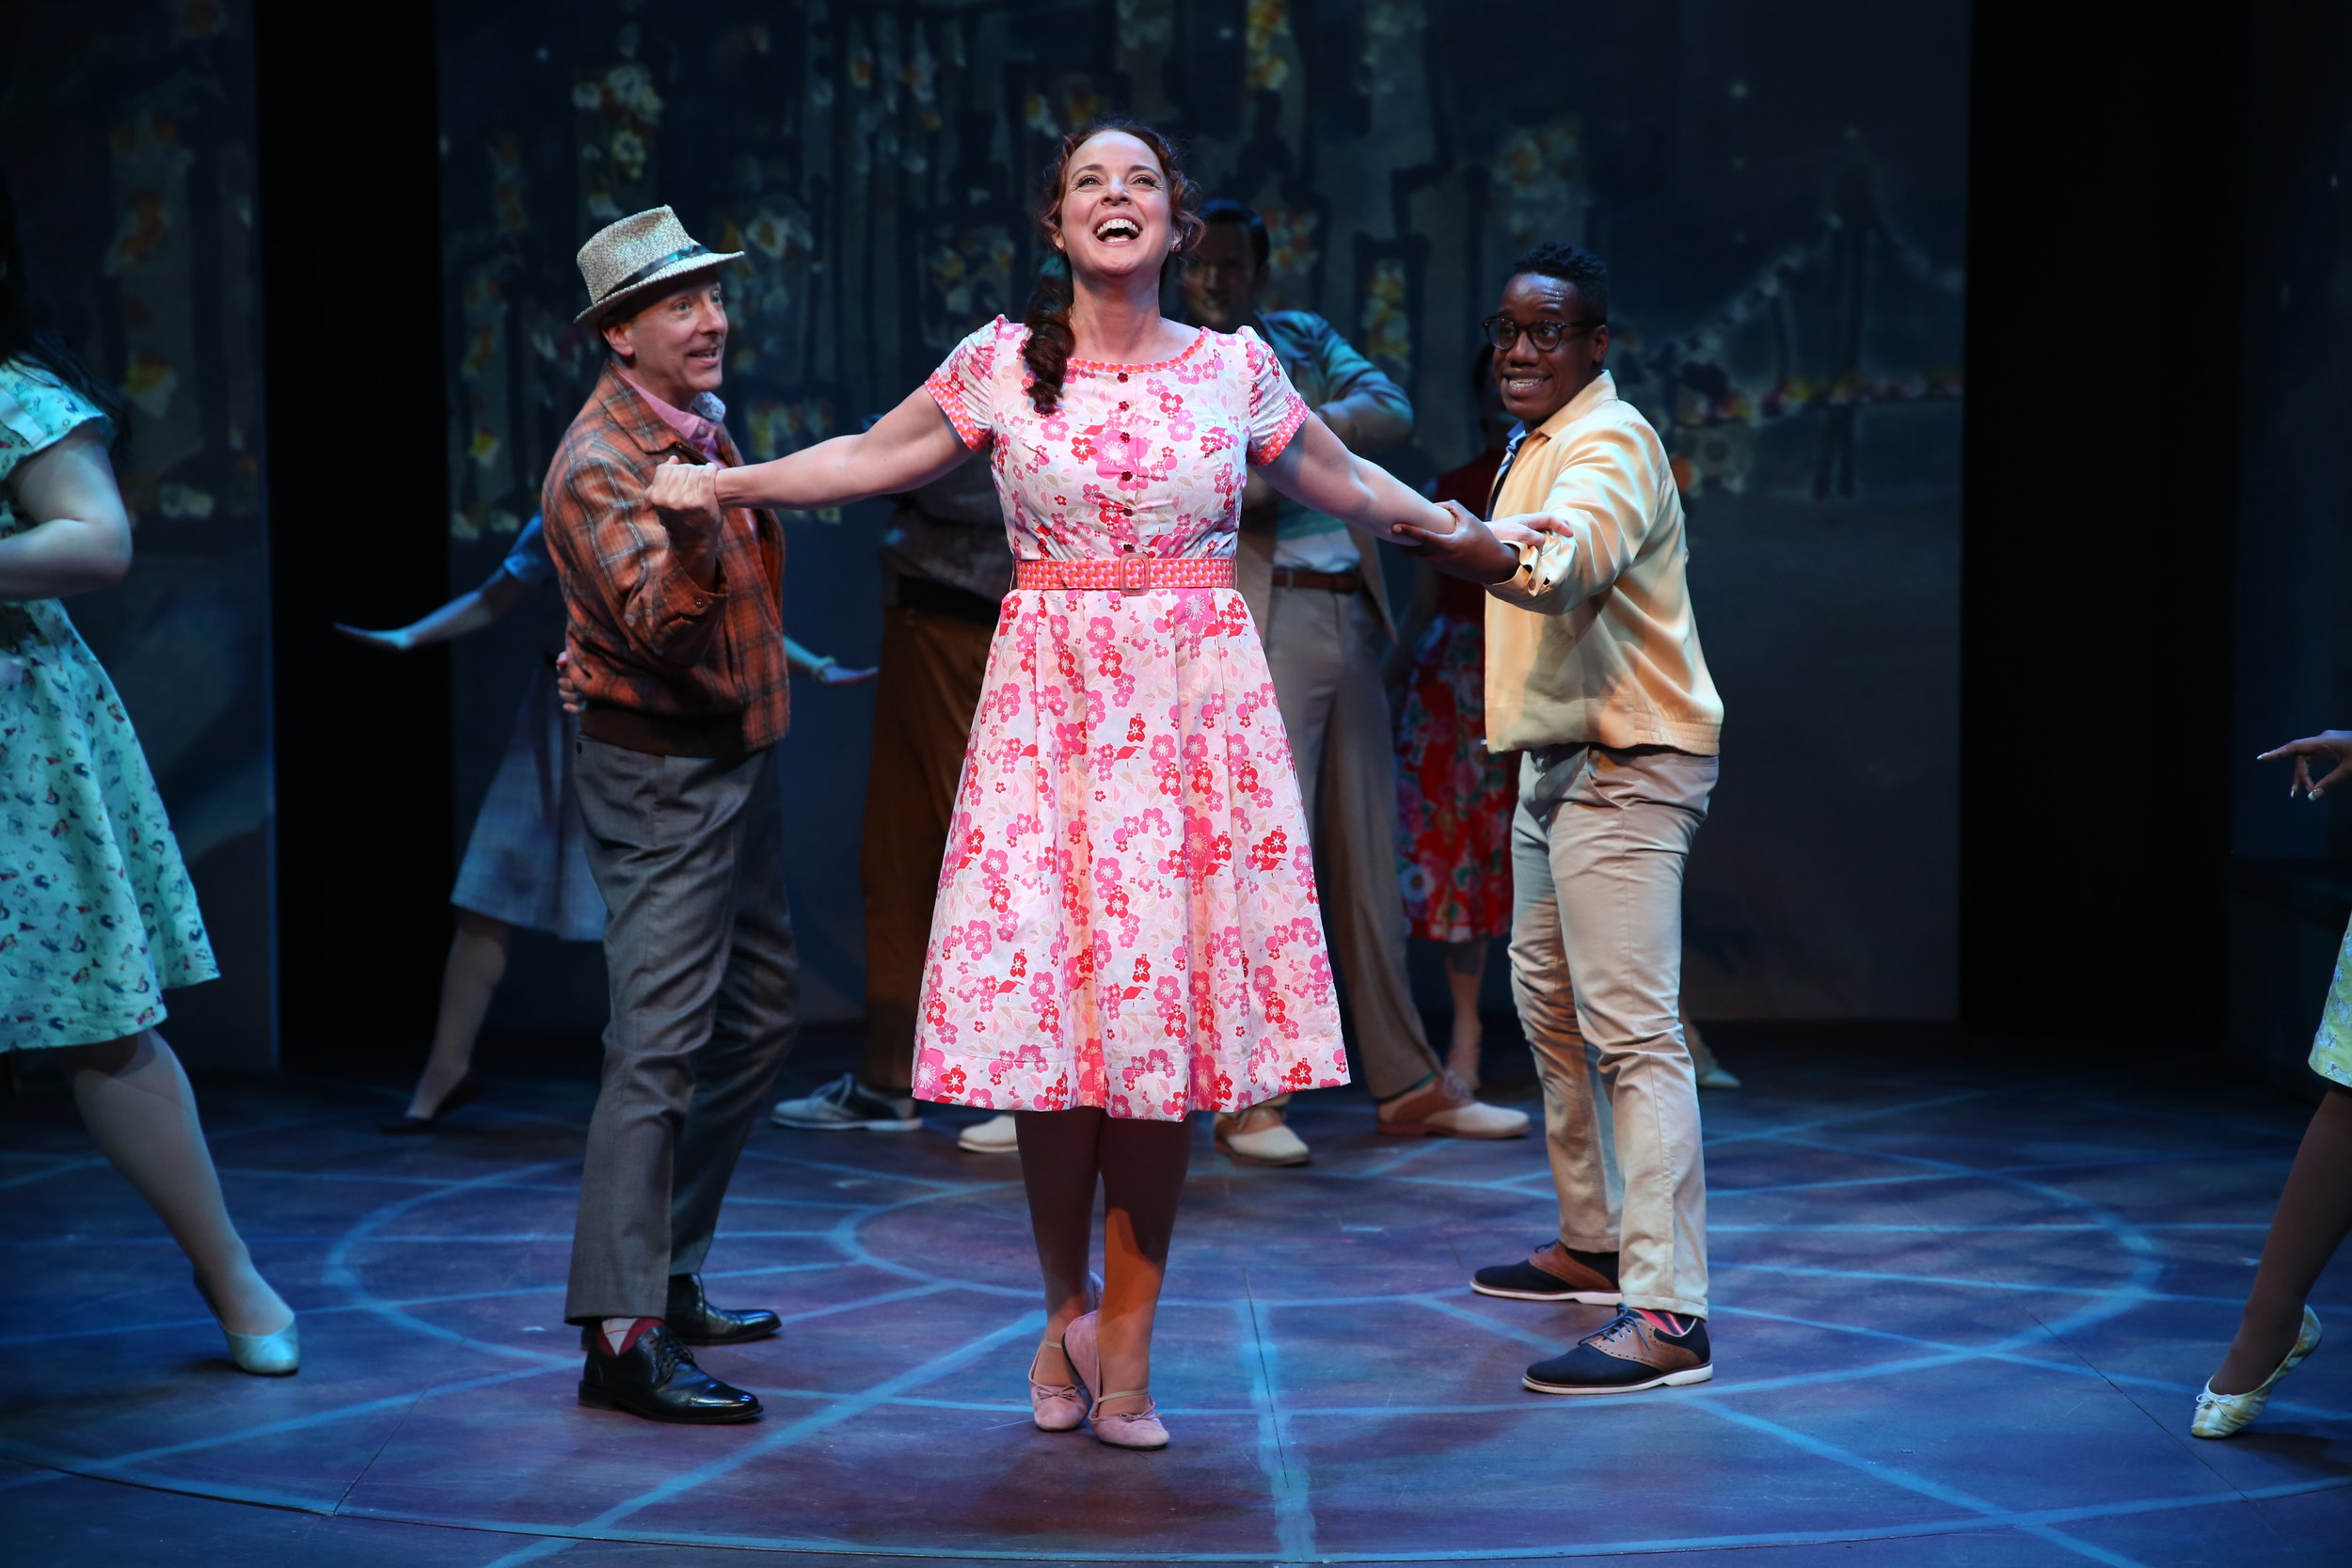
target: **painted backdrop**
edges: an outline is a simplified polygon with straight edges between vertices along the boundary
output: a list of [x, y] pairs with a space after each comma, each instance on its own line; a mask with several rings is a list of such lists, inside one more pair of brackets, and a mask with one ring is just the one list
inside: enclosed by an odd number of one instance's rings
[[0, 25], [0, 156], [18, 201], [26, 247], [75, 347], [123, 397], [128, 421], [114, 458], [135, 527], [135, 566], [120, 587], [73, 597], [69, 610], [119, 688], [156, 776], [197, 889], [224, 977], [169, 994], [168, 1037], [188, 1059], [208, 1066], [266, 1067], [275, 1061], [267, 650], [268, 577], [262, 499], [261, 386], [257, 332], [251, 8], [246, 0], [99, 0], [72, 7], [12, 7]]
[[[1942, 1017], [1953, 1011], [1960, 379], [1967, 7], [1960, 2], [1637, 0], [1608, 8], [1414, 0], [1057, 0], [779, 5], [711, 0], [686, 12], [623, 0], [470, 0], [439, 7], [453, 587], [479, 581], [531, 510], [546, 459], [595, 372], [594, 345], [567, 329], [581, 298], [572, 251], [610, 218], [667, 201], [707, 244], [748, 252], [732, 283], [731, 422], [750, 453], [767, 457], [846, 429], [900, 399], [975, 321], [1020, 310], [1037, 256], [1028, 196], [1050, 140], [1102, 109], [1130, 111], [1181, 135], [1207, 189], [1256, 202], [1275, 233], [1275, 303], [1323, 311], [1408, 388], [1421, 414], [1415, 445], [1387, 461], [1418, 481], [1471, 454], [1467, 373], [1505, 261], [1539, 236], [1590, 244], [1613, 266], [1619, 379], [1669, 440], [1689, 499], [1700, 626], [1729, 709], [1724, 782], [1691, 872], [1692, 1006], [1706, 1017]], [[804, 807], [789, 869], [817, 1015], [850, 1016], [861, 992], [856, 856], [870, 695], [803, 691], [786, 766]], [[871, 656], [878, 626], [873, 507], [792, 522], [786, 620], [802, 641], [854, 660]], [[531, 628], [511, 626], [459, 654], [459, 808], [471, 819], [531, 657]], [[593, 1024], [603, 1001], [591, 953], [532, 949], [502, 1004], [511, 1023]]]

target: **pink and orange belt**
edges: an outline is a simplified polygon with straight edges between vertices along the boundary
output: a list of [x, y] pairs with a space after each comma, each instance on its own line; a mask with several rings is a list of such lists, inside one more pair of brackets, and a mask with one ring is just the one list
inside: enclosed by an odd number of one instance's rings
[[1017, 562], [1016, 588], [1026, 590], [1103, 591], [1137, 594], [1158, 590], [1228, 588], [1234, 584], [1234, 564], [1232, 559], [1163, 559], [1135, 555], [1108, 559], [1077, 561], [1023, 560]]

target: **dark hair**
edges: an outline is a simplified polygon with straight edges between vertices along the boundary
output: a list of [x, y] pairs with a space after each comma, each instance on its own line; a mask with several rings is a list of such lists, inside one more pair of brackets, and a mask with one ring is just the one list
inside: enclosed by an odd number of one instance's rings
[[1256, 261], [1261, 267], [1269, 263], [1271, 250], [1269, 231], [1263, 218], [1253, 208], [1243, 202], [1230, 198], [1218, 198], [1209, 201], [1201, 208], [1200, 215], [1204, 226], [1224, 223], [1235, 224], [1244, 228]]
[[1598, 256], [1581, 247], [1554, 242], [1542, 242], [1528, 249], [1512, 262], [1506, 277], [1532, 274], [1570, 283], [1577, 288], [1581, 303], [1596, 322], [1606, 322], [1609, 309], [1608, 268]]
[[94, 405], [111, 421], [119, 426], [120, 404], [67, 345], [59, 330], [55, 310], [31, 282], [18, 233], [15, 205], [4, 174], [0, 174], [0, 362], [16, 361], [39, 368]]
[[[1064, 135], [1041, 176], [1035, 217], [1049, 243], [1056, 233], [1069, 163], [1079, 148], [1097, 135], [1116, 132], [1132, 135], [1152, 150], [1167, 178], [1177, 233], [1170, 260], [1189, 246], [1201, 230], [1200, 186], [1184, 172], [1176, 146], [1157, 130], [1124, 117], [1106, 116]], [[1067, 258], [1057, 249], [1041, 269], [1024, 316], [1029, 334], [1022, 354], [1033, 375], [1028, 394], [1039, 415], [1050, 414], [1057, 406], [1074, 337], [1070, 321], [1073, 287]]]

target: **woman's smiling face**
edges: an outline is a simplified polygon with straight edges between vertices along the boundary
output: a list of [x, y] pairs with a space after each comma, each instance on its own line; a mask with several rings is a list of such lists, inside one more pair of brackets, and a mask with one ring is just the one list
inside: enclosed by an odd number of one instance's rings
[[1156, 279], [1175, 240], [1168, 177], [1153, 150], [1145, 143], [1128, 133], [1113, 131], [1091, 137], [1073, 151], [1065, 169], [1057, 225], [1060, 245], [1075, 272], [1118, 277], [1142, 272]]

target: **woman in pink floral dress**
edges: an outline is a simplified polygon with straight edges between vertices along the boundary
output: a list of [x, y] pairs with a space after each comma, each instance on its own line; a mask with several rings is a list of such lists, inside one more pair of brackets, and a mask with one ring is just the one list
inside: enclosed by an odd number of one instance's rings
[[[911, 489], [988, 451], [1019, 568], [1000, 621], [969, 743], [930, 943], [914, 1081], [919, 1098], [1015, 1112], [1048, 1319], [1029, 1376], [1037, 1424], [1141, 1449], [1166, 1445], [1148, 1391], [1152, 1323], [1191, 1143], [1190, 1112], [1241, 1109], [1282, 1091], [1340, 1085], [1347, 1073], [1297, 783], [1258, 636], [1232, 580], [1240, 500], [1249, 465], [1300, 501], [1384, 536], [1401, 520], [1445, 531], [1447, 515], [1348, 451], [1306, 410], [1268, 347], [1248, 330], [1228, 337], [1164, 320], [1157, 306], [1164, 268], [1198, 228], [1199, 193], [1156, 132], [1115, 120], [1066, 136], [1041, 188], [1041, 225], [1058, 255], [1019, 327], [999, 320], [968, 337], [916, 393], [861, 436], [840, 437], [763, 466], [664, 468], [649, 493], [670, 528], [708, 527], [718, 505], [818, 507]], [[1097, 1180], [1107, 1206], [1103, 1298], [1094, 1311], [1088, 1269]]]

